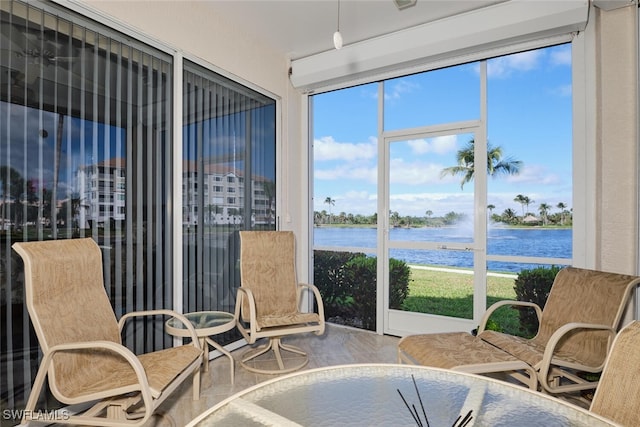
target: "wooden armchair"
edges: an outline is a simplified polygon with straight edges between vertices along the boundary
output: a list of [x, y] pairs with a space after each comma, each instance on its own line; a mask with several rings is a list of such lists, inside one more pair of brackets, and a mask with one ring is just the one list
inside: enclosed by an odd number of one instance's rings
[[[85, 412], [55, 421], [62, 424], [109, 426], [142, 425], [149, 419], [159, 405], [186, 379], [193, 377], [193, 398], [199, 399], [202, 353], [193, 326], [181, 315], [169, 310], [157, 310], [129, 313], [117, 321], [104, 288], [101, 250], [91, 238], [52, 241], [16, 243], [12, 246], [24, 261], [26, 305], [43, 353], [43, 357], [27, 402], [22, 423], [26, 423], [38, 414], [36, 406], [46, 378], [54, 398], [67, 405], [92, 403], [92, 407]], [[170, 316], [180, 318], [192, 333], [192, 344], [180, 346], [137, 356], [122, 344], [121, 331], [126, 321], [136, 316]]]
[[[594, 373], [601, 372], [613, 339], [620, 325], [621, 318], [632, 291], [640, 282], [640, 277], [571, 267], [566, 267], [557, 274], [543, 311], [532, 303], [513, 301], [502, 301], [489, 308], [482, 319], [477, 337], [467, 333], [431, 334], [413, 335], [401, 339], [398, 345], [398, 361], [453, 369], [481, 374], [503, 372], [534, 389], [540, 388], [549, 394], [596, 388], [598, 381], [590, 381], [580, 376], [579, 372]], [[506, 304], [533, 307], [538, 314], [539, 328], [536, 336], [529, 339], [484, 329], [488, 320], [495, 309]]]

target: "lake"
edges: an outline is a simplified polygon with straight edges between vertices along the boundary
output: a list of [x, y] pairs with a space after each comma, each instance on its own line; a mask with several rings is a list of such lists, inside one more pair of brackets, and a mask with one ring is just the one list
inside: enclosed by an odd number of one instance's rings
[[[490, 228], [488, 232], [488, 255], [502, 255], [536, 257], [572, 258], [572, 229], [510, 228]], [[350, 246], [375, 248], [377, 235], [375, 228], [344, 228], [323, 226], [314, 228], [314, 246]], [[462, 251], [430, 250], [391, 250], [391, 256], [411, 264], [424, 264], [472, 268], [473, 264], [473, 253]], [[395, 228], [390, 230], [390, 238], [394, 240], [443, 242], [470, 242], [471, 230], [463, 228], [441, 228], [426, 227], [422, 228]], [[533, 268], [539, 264], [524, 264], [489, 261], [487, 268], [492, 271], [512, 272], [516, 273], [525, 268]]]

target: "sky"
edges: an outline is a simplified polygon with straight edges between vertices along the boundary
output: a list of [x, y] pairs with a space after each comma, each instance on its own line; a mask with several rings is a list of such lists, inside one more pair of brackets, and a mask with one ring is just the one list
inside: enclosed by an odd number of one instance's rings
[[[565, 44], [487, 60], [487, 136], [490, 146], [501, 148], [503, 160], [511, 159], [522, 162], [519, 174], [494, 176], [488, 179], [488, 204], [496, 206], [491, 212], [500, 214], [506, 209], [512, 209], [520, 216], [524, 211], [538, 214], [541, 202], [551, 207], [549, 213], [558, 212], [558, 202], [572, 208], [572, 143], [571, 44]], [[313, 96], [314, 174], [314, 211], [371, 215], [377, 211], [378, 130], [378, 83], [373, 83]], [[471, 214], [473, 210], [473, 181], [461, 187], [462, 176], [441, 175], [443, 169], [457, 164], [456, 155], [475, 135], [467, 130], [424, 138], [409, 138], [389, 144], [390, 182], [390, 208], [402, 215], [425, 216], [428, 210], [436, 217], [451, 212]], [[393, 131], [424, 126], [440, 126], [447, 123], [480, 120], [480, 66], [477, 62], [385, 81], [384, 97], [384, 129]], [[514, 200], [518, 194], [528, 197], [531, 202], [527, 208]], [[324, 202], [328, 196], [335, 201], [333, 207]]]

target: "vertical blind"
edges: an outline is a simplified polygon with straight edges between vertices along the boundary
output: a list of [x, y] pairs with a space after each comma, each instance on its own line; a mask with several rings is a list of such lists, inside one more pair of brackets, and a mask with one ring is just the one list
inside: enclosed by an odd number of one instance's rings
[[[238, 259], [239, 253], [238, 230], [261, 229], [275, 229], [275, 101], [270, 98], [189, 61], [185, 61], [183, 77], [183, 216], [183, 311], [217, 310], [233, 311], [236, 290], [239, 285]], [[232, 340], [232, 336], [223, 339]]]
[[[20, 259], [11, 248], [13, 242], [81, 237], [92, 237], [102, 247], [106, 290], [118, 318], [126, 312], [172, 306], [172, 224], [169, 207], [172, 196], [172, 57], [89, 20], [54, 9], [48, 4], [2, 1], [0, 6], [0, 390], [3, 410], [23, 407], [38, 365], [39, 347], [24, 305], [24, 275]], [[150, 320], [130, 324], [123, 336], [125, 344], [137, 353], [171, 346], [173, 341], [162, 332], [162, 323]]]

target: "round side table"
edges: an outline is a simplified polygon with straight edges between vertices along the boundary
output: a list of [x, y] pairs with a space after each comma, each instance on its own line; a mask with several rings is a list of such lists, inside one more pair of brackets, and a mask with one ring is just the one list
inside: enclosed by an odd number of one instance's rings
[[[185, 313], [184, 315], [192, 324], [200, 341], [200, 344], [203, 349], [203, 358], [204, 372], [208, 371], [209, 353], [209, 344], [229, 358], [230, 362], [230, 367], [231, 383], [234, 384], [234, 360], [230, 352], [229, 352], [211, 338], [214, 336], [226, 332], [234, 328], [236, 324], [234, 314], [220, 311], [202, 311], [198, 312]], [[166, 329], [169, 334], [179, 337], [188, 337], [189, 333], [183, 324], [176, 318], [172, 318], [166, 321]]]

